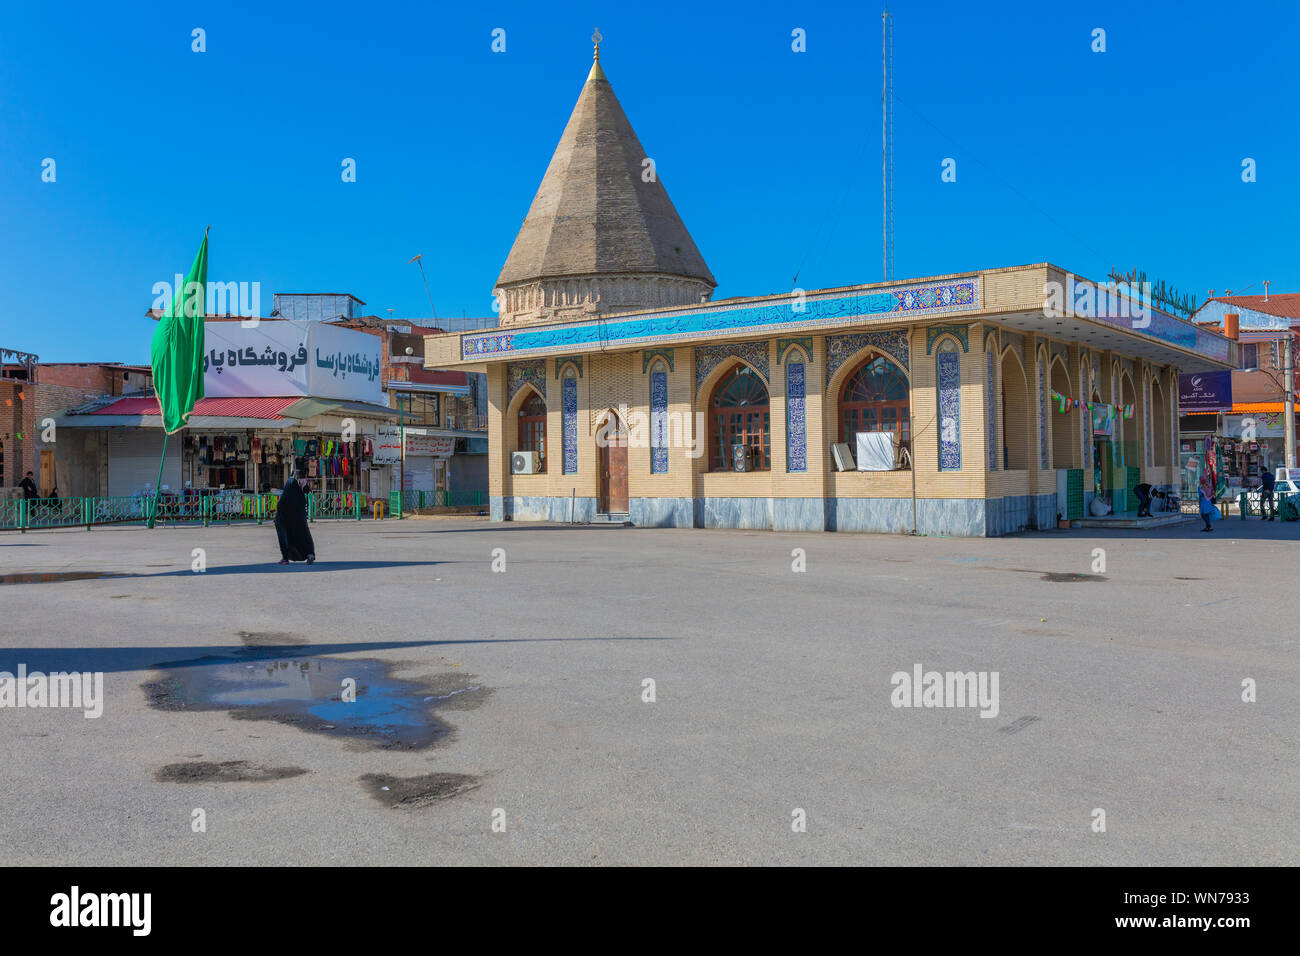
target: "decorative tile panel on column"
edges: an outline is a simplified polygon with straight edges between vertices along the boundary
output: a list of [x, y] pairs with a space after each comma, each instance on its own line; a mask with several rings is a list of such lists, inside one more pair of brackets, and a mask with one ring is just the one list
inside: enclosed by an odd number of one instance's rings
[[570, 375], [562, 380], [563, 470], [564, 475], [578, 474], [578, 431], [577, 427], [578, 397], [577, 379]]
[[695, 385], [697, 392], [706, 378], [722, 363], [733, 358], [738, 358], [750, 365], [761, 375], [765, 382], [770, 381], [768, 347], [768, 341], [749, 342], [696, 347], [695, 352]]
[[803, 472], [807, 470], [806, 444], [806, 368], [803, 362], [788, 362], [786, 366], [786, 406], [787, 472]]
[[1049, 412], [1047, 401], [1045, 378], [1045, 363], [1041, 355], [1037, 360], [1037, 367], [1039, 402], [1040, 467], [1045, 470], [1048, 466], [1047, 437], [1047, 416]]
[[1081, 461], [1085, 470], [1090, 467], [1089, 457], [1091, 446], [1090, 440], [1091, 420], [1091, 411], [1088, 407], [1088, 400], [1087, 365], [1080, 370], [1079, 403], [1082, 454]]
[[[805, 361], [811, 362], [813, 354], [813, 341], [812, 336], [806, 337], [782, 338], [777, 339], [777, 364], [782, 363], [788, 350], [793, 346], [803, 351]], [[796, 356], [791, 360], [798, 361], [800, 356]]]
[[668, 425], [667, 419], [668, 391], [668, 380], [667, 373], [663, 371], [653, 371], [650, 376], [651, 414], [651, 474], [666, 474], [669, 470]]
[[642, 374], [645, 374], [653, 361], [657, 358], [662, 358], [667, 366], [669, 372], [674, 371], [674, 352], [672, 348], [666, 349], [648, 349], [643, 352], [643, 363]]
[[961, 438], [960, 356], [953, 342], [944, 342], [936, 356], [940, 422], [939, 443], [939, 469], [943, 471], [960, 470], [962, 465]]
[[991, 350], [986, 350], [987, 379], [986, 384], [986, 421], [988, 465], [990, 471], [997, 471], [997, 425], [996, 362], [995, 353]]
[[561, 377], [567, 366], [571, 364], [576, 372], [578, 378], [583, 377], [583, 357], [580, 355], [572, 356], [558, 357], [554, 359], [554, 377], [558, 379]]
[[926, 343], [926, 349], [927, 355], [931, 354], [936, 340], [943, 335], [953, 335], [961, 342], [963, 352], [969, 352], [968, 326], [963, 325], [946, 325], [927, 328]]
[[910, 375], [910, 350], [907, 330], [887, 330], [889, 331], [867, 332], [826, 337], [827, 362], [826, 379], [827, 386], [840, 366], [852, 356], [865, 348], [871, 348], [892, 355]]
[[545, 359], [513, 363], [507, 364], [507, 405], [512, 401], [518, 391], [526, 385], [533, 385], [542, 396], [546, 395], [545, 372]]
[[1146, 465], [1151, 468], [1153, 462], [1151, 409], [1152, 391], [1151, 381], [1148, 377], [1144, 384], [1144, 395], [1143, 414], [1145, 429], [1146, 451], [1145, 455]]

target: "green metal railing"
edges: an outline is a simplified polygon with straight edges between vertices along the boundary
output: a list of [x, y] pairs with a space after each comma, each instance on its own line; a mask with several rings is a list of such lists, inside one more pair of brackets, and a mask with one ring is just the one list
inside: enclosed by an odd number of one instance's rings
[[[1272, 513], [1284, 521], [1297, 520], [1300, 516], [1300, 510], [1297, 506], [1299, 496], [1282, 492], [1275, 492], [1273, 499], [1274, 503]], [[1239, 518], [1244, 520], [1248, 517], [1261, 517], [1263, 513], [1262, 496], [1259, 490], [1241, 491], [1238, 497]]]
[[[88, 529], [95, 525], [147, 523], [155, 505], [153, 497], [136, 495], [107, 497], [69, 497], [42, 499], [0, 499], [0, 531], [83, 527]], [[261, 494], [238, 491], [223, 491], [207, 495], [162, 495], [157, 502], [156, 523], [200, 523], [205, 526], [213, 524], [263, 523], [274, 519], [279, 496], [269, 493]], [[309, 520], [348, 519], [358, 520], [371, 516], [369, 496], [358, 492], [308, 493], [307, 500]]]
[[359, 492], [310, 492], [308, 496], [308, 520], [348, 518], [359, 520], [364, 516], [368, 516], [369, 504], [369, 496]]
[[390, 492], [388, 508], [392, 514], [399, 515], [403, 512], [426, 508], [441, 507], [486, 507], [486, 492], [478, 491], [460, 491], [436, 490], [432, 491], [412, 490]]

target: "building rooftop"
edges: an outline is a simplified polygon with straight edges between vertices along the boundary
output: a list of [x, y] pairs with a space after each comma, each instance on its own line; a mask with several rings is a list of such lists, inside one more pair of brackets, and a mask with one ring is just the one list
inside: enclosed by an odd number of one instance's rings
[[604, 273], [642, 273], [689, 277], [717, 284], [657, 175], [646, 181], [644, 162], [648, 156], [626, 116], [598, 60], [593, 65], [497, 282], [499, 286], [547, 277], [586, 276]]
[[1226, 305], [1249, 309], [1253, 311], [1300, 321], [1300, 293], [1278, 293], [1267, 296], [1261, 295], [1217, 296], [1207, 301], [1207, 305], [1211, 302], [1222, 303]]

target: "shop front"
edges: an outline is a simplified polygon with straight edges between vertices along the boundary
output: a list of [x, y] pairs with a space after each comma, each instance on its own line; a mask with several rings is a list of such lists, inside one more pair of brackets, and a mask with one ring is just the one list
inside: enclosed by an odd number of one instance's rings
[[117, 498], [146, 497], [156, 489], [187, 504], [212, 495], [233, 500], [281, 489], [296, 468], [302, 468], [322, 501], [358, 493], [368, 496], [378, 430], [402, 413], [387, 406], [380, 382], [378, 338], [363, 333], [316, 324], [263, 320], [256, 327], [244, 329], [238, 323], [210, 322], [206, 324], [205, 397], [197, 403], [184, 429], [167, 439], [167, 459], [159, 470], [164, 436], [156, 398], [151, 395], [100, 401], [71, 411], [57, 420], [60, 428], [102, 430], [103, 441], [90, 443], [102, 454], [101, 481], [88, 494]]

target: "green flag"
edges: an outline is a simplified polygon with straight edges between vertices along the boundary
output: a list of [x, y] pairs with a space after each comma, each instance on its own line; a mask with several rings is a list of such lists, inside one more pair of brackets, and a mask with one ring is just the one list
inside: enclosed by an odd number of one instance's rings
[[204, 327], [208, 246], [207, 232], [182, 287], [176, 290], [171, 306], [166, 310], [153, 334], [151, 349], [154, 388], [162, 413], [165, 432], [170, 434], [180, 430], [185, 424], [195, 405], [204, 395], [204, 360], [205, 342]]

